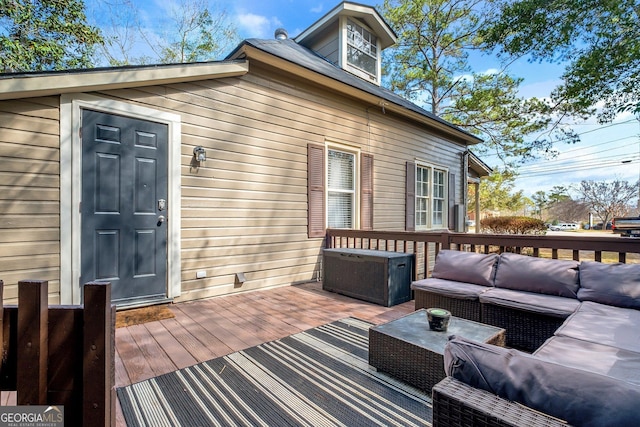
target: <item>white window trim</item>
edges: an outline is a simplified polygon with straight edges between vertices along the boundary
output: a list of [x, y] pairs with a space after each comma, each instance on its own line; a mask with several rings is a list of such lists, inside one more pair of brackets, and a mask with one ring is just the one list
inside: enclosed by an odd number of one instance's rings
[[[415, 230], [430, 230], [447, 228], [448, 220], [448, 205], [447, 200], [448, 196], [449, 176], [449, 169], [440, 165], [429, 163], [422, 161], [415, 161], [415, 181], [414, 185], [415, 209], [414, 215], [415, 219]], [[418, 194], [418, 168], [428, 169], [429, 173], [429, 187], [428, 206], [427, 224], [423, 225], [417, 223], [419, 218], [417, 210], [419, 206], [418, 200], [420, 197]], [[444, 197], [440, 200], [443, 200], [443, 207], [442, 224], [433, 225], [434, 209], [434, 170], [444, 172]]]
[[60, 296], [61, 304], [81, 304], [81, 225], [80, 204], [82, 188], [82, 177], [81, 110], [85, 108], [106, 113], [119, 114], [129, 117], [155, 121], [167, 124], [169, 129], [168, 154], [168, 195], [170, 202], [167, 212], [168, 239], [167, 256], [167, 297], [172, 298], [180, 297], [181, 289], [181, 172], [180, 168], [181, 124], [181, 117], [176, 114], [115, 100], [84, 94], [65, 94], [61, 96], [60, 109], [60, 230], [61, 237], [60, 246], [61, 263], [60, 272]]
[[329, 154], [329, 150], [334, 151], [338, 151], [348, 153], [354, 155], [354, 199], [353, 208], [352, 229], [360, 229], [360, 193], [361, 189], [360, 162], [360, 158], [361, 150], [357, 148], [338, 143], [330, 142], [325, 143], [325, 177], [326, 182], [325, 201], [325, 216], [326, 220], [325, 227], [329, 228], [329, 194], [330, 190], [329, 185], [329, 162], [328, 158]]
[[[371, 82], [377, 85], [380, 85], [381, 79], [381, 51], [380, 38], [374, 31], [361, 21], [357, 21], [353, 17], [341, 16], [339, 21], [340, 29], [340, 39], [339, 46], [340, 64], [342, 64], [342, 68], [363, 79]], [[347, 20], [350, 19], [374, 35], [377, 39], [376, 44], [377, 57], [376, 64], [376, 75], [374, 76], [367, 72], [357, 67], [350, 64], [347, 59], [348, 34], [347, 25]]]

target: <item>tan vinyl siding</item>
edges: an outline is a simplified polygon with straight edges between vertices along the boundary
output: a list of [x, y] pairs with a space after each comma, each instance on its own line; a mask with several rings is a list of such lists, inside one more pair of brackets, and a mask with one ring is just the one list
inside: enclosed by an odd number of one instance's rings
[[57, 96], [17, 101], [0, 101], [0, 218], [0, 279], [4, 280], [4, 303], [17, 304], [18, 281], [26, 279], [38, 279], [49, 280], [49, 302], [53, 304], [59, 303], [60, 252], [59, 205], [60, 196], [59, 161], [59, 110]]
[[[181, 115], [182, 121], [182, 292], [181, 301], [257, 288], [291, 284], [314, 279], [318, 269], [319, 239], [307, 239], [307, 210], [306, 137], [310, 129], [296, 129], [286, 125], [291, 122], [286, 116], [274, 117], [278, 99], [264, 94], [254, 94], [237, 79], [229, 79], [223, 82], [215, 81], [150, 88], [138, 93], [118, 91], [107, 94], [124, 100], [133, 96], [149, 107], [166, 109]], [[192, 148], [201, 144], [207, 151], [207, 160], [198, 170], [191, 167]], [[248, 280], [241, 287], [234, 284], [235, 273], [244, 273]], [[207, 278], [196, 280], [196, 271], [206, 270]]]
[[[461, 145], [453, 144], [424, 126], [410, 123], [375, 104], [367, 104], [336, 94], [331, 90], [253, 61], [250, 73], [242, 77], [99, 92], [91, 95], [178, 114], [181, 122], [181, 200], [168, 202], [181, 204], [181, 294], [177, 302], [260, 288], [286, 285], [319, 279], [324, 238], [308, 238], [308, 200], [307, 145], [339, 144], [373, 158], [373, 230], [405, 230], [405, 165], [407, 161], [421, 160], [447, 168], [461, 178]], [[50, 301], [55, 304], [59, 298], [60, 244], [59, 98], [50, 97], [21, 101], [0, 101], [0, 212], [4, 216], [0, 226], [0, 274], [5, 283], [5, 302], [15, 302], [18, 279], [33, 278], [50, 280]], [[207, 160], [198, 167], [192, 163], [193, 149], [198, 144], [207, 150]], [[244, 284], [235, 284], [235, 273], [243, 273], [247, 279]], [[206, 278], [196, 279], [196, 272], [206, 271]], [[461, 199], [461, 189], [456, 189], [456, 198]]]
[[[325, 88], [316, 87], [252, 62], [251, 73], [243, 77], [128, 90], [110, 91], [102, 95], [180, 114], [182, 119], [182, 294], [180, 301], [265, 287], [284, 285], [316, 279], [319, 274], [323, 238], [307, 238], [307, 147], [309, 143], [323, 145], [328, 142], [348, 145], [374, 157], [374, 229], [404, 230], [404, 210], [405, 162], [416, 157], [450, 168], [459, 167], [461, 147], [427, 133], [424, 127], [415, 126], [383, 112], [379, 106], [365, 105], [343, 97], [337, 97]], [[192, 149], [201, 144], [207, 151], [207, 161], [197, 170], [191, 166]], [[234, 284], [235, 273], [245, 273], [247, 280], [242, 286]], [[207, 278], [196, 280], [196, 271], [206, 270]]]

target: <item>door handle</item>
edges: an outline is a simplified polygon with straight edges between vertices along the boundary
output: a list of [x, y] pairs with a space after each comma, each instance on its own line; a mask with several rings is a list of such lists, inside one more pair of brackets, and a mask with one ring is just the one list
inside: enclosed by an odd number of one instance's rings
[[159, 226], [166, 221], [166, 220], [165, 216], [161, 215], [160, 215], [157, 220], [157, 225]]

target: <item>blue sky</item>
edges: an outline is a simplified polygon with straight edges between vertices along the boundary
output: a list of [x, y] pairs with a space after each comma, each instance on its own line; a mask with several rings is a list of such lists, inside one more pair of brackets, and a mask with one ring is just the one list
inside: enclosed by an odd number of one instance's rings
[[[635, 182], [640, 178], [640, 121], [630, 114], [619, 116], [612, 124], [601, 126], [594, 119], [572, 123], [572, 127], [582, 137], [578, 145], [557, 144], [556, 148], [561, 154], [555, 159], [537, 161], [522, 167], [521, 176], [516, 182], [517, 189], [523, 189], [528, 196], [539, 190], [548, 191], [555, 185], [577, 185], [581, 180], [594, 180], [599, 181], [619, 179]], [[294, 37], [339, 4], [340, 0], [223, 0], [212, 3], [225, 10], [236, 25], [242, 38], [272, 38], [276, 28], [283, 27], [288, 31], [290, 37]], [[510, 74], [524, 78], [520, 94], [525, 97], [546, 97], [559, 82], [563, 66], [545, 63], [530, 63], [525, 60], [519, 60], [510, 67]], [[158, 13], [165, 13], [176, 0], [132, 0], [142, 11], [140, 16], [152, 21]], [[471, 65], [477, 73], [501, 67], [498, 60], [488, 55], [474, 57]], [[495, 157], [485, 156], [483, 160], [491, 167], [500, 165]], [[357, 3], [375, 6], [383, 1], [356, 0]]]

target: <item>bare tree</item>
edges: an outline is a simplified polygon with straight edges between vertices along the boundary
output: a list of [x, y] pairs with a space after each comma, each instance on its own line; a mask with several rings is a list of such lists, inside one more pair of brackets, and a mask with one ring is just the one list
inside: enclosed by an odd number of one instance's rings
[[560, 220], [577, 222], [585, 220], [588, 216], [590, 208], [588, 204], [568, 198], [557, 202], [553, 204], [549, 207], [549, 214], [552, 218], [556, 218]]
[[218, 59], [229, 51], [239, 40], [235, 26], [230, 21], [225, 10], [221, 9], [213, 9], [207, 0], [181, 0], [177, 7], [173, 7], [166, 23], [166, 31], [157, 44], [149, 43], [154, 49], [162, 63], [178, 63], [204, 61]]
[[235, 26], [224, 9], [218, 8], [216, 4], [207, 0], [181, 0], [171, 5], [166, 13], [154, 18], [154, 26], [144, 22], [143, 15], [133, 0], [102, 0], [94, 3], [91, 11], [95, 22], [105, 35], [105, 43], [96, 62], [108, 62], [112, 66], [157, 63], [179, 63], [216, 60], [225, 56], [240, 40]]
[[625, 216], [628, 212], [629, 208], [629, 201], [637, 195], [640, 185], [640, 181], [634, 184], [630, 184], [626, 181], [617, 180], [609, 182], [603, 181], [598, 182], [590, 180], [580, 182], [578, 190], [584, 202], [589, 205], [594, 214], [601, 219], [603, 224], [607, 224], [613, 217]]
[[[98, 51], [97, 63], [102, 61], [102, 65], [116, 66], [145, 64], [154, 62], [153, 57], [143, 52], [150, 52], [144, 41], [138, 10], [131, 0], [102, 0], [91, 3], [91, 13], [104, 35], [105, 42]], [[104, 64], [105, 60], [109, 64]]]

